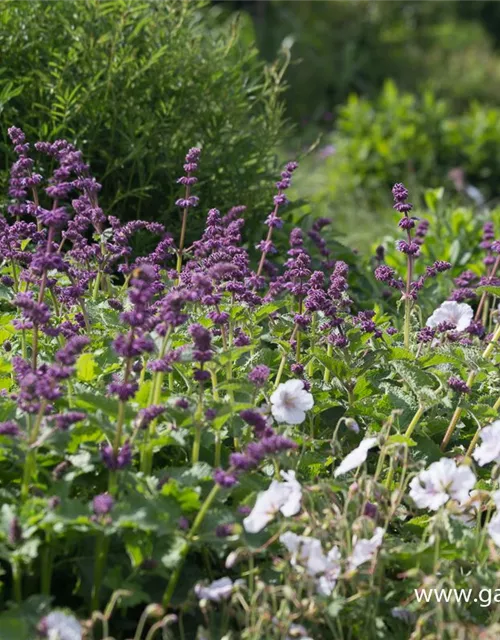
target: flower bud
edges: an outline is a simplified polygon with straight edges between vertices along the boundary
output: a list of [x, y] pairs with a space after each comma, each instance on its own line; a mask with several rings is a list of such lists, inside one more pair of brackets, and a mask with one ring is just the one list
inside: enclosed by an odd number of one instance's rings
[[148, 617], [160, 618], [164, 615], [165, 611], [161, 605], [156, 603], [151, 603], [153, 604], [148, 605], [145, 610]]

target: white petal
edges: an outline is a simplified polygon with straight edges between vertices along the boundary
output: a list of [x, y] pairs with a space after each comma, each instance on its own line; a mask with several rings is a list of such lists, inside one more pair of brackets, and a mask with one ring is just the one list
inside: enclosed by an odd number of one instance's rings
[[267, 490], [259, 493], [254, 507], [251, 512], [243, 521], [243, 525], [246, 531], [250, 533], [257, 533], [264, 529], [267, 524], [272, 521], [279, 510], [286, 502], [290, 490], [285, 485], [274, 480]]
[[448, 322], [453, 323], [458, 331], [463, 331], [468, 328], [473, 319], [473, 310], [467, 303], [458, 303], [454, 301], [446, 301], [441, 304], [428, 319], [426, 325], [430, 327], [435, 327], [444, 322]]
[[292, 532], [285, 532], [281, 534], [279, 539], [281, 543], [285, 546], [290, 553], [295, 554], [298, 550], [301, 543], [302, 537]]
[[369, 450], [377, 444], [377, 437], [369, 437], [371, 438], [366, 438], [361, 442], [357, 448], [350, 452], [335, 471], [333, 476], [337, 477], [362, 465], [366, 461]]
[[383, 528], [377, 527], [371, 539], [356, 540], [353, 549], [352, 553], [348, 560], [348, 566], [350, 570], [357, 568], [362, 564], [370, 560], [382, 543], [384, 532]]
[[216, 602], [229, 598], [232, 592], [234, 585], [232, 580], [228, 577], [223, 577], [206, 586], [199, 584], [195, 585], [195, 593], [199, 599], [210, 600]]
[[488, 532], [496, 546], [500, 546], [500, 513], [496, 513], [492, 518], [488, 526]]
[[479, 465], [482, 466], [494, 461], [500, 461], [500, 421], [498, 420], [480, 430], [480, 435], [482, 442], [475, 450], [472, 455]]

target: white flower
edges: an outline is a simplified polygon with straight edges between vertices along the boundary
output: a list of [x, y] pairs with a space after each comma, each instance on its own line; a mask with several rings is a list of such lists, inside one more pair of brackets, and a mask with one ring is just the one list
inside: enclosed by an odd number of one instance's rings
[[327, 555], [324, 554], [320, 540], [314, 537], [302, 536], [297, 535], [291, 532], [286, 532], [280, 536], [280, 540], [292, 555], [291, 560], [292, 566], [296, 566], [299, 562], [306, 570], [307, 574], [313, 577], [319, 577], [316, 583], [318, 592], [323, 595], [330, 595], [334, 588], [341, 571], [340, 562], [341, 555], [339, 550], [336, 546], [331, 549]]
[[341, 554], [339, 548], [336, 546], [331, 549], [327, 555], [327, 561], [324, 574], [319, 579], [317, 583], [317, 589], [319, 594], [326, 596], [330, 596], [335, 586], [338, 578], [341, 572], [341, 564], [340, 566]]
[[337, 477], [362, 465], [366, 460], [369, 450], [375, 446], [377, 442], [377, 437], [370, 437], [361, 441], [357, 448], [350, 452], [335, 471], [333, 476]]
[[326, 561], [326, 557], [324, 556], [320, 540], [313, 537], [304, 536], [300, 536], [291, 532], [286, 532], [280, 536], [280, 541], [292, 555], [291, 560], [292, 566], [296, 566], [299, 561], [305, 568], [308, 574], [313, 576], [324, 571]]
[[500, 491], [498, 490], [496, 491], [495, 491], [491, 494], [491, 498], [492, 498], [495, 505], [498, 510], [500, 510]]
[[500, 461], [500, 420], [497, 420], [480, 430], [480, 435], [482, 442], [475, 450], [473, 453], [473, 457], [481, 467], [493, 461]]
[[203, 599], [217, 602], [228, 599], [231, 595], [235, 587], [236, 587], [244, 581], [238, 579], [234, 582], [228, 577], [224, 577], [214, 581], [206, 586], [199, 583], [195, 586], [194, 590], [196, 595], [200, 600]]
[[500, 513], [496, 513], [491, 519], [488, 525], [488, 531], [495, 545], [500, 546]]
[[471, 469], [467, 465], [457, 466], [454, 460], [444, 458], [433, 463], [410, 482], [410, 495], [418, 508], [426, 508], [435, 511], [447, 503], [450, 498], [462, 503], [469, 499], [469, 493], [475, 484], [476, 478]]
[[435, 327], [444, 322], [455, 324], [457, 331], [463, 331], [469, 327], [473, 319], [473, 310], [467, 303], [458, 303], [454, 301], [446, 301], [439, 306], [428, 319], [426, 325], [430, 327]]
[[369, 539], [359, 539], [361, 540], [354, 539], [354, 544], [352, 553], [348, 560], [348, 566], [349, 570], [355, 569], [372, 558], [382, 543], [384, 533], [384, 529], [378, 526], [375, 530], [374, 535]]
[[82, 629], [80, 623], [73, 616], [65, 614], [63, 612], [55, 611], [47, 615], [42, 621], [42, 626], [47, 636], [48, 640], [82, 640]]
[[312, 394], [306, 391], [301, 380], [293, 379], [279, 385], [270, 398], [272, 415], [279, 422], [284, 422], [293, 425], [300, 424], [304, 421], [306, 416], [305, 412], [313, 407], [314, 401]]
[[283, 471], [280, 472], [285, 481], [284, 485], [288, 494], [286, 501], [280, 509], [281, 513], [286, 517], [290, 517], [297, 514], [300, 510], [301, 506], [302, 490], [300, 483], [296, 479], [295, 471], [292, 470], [287, 472]]
[[279, 510], [284, 516], [289, 517], [295, 515], [300, 511], [302, 491], [300, 483], [296, 480], [294, 471], [288, 472], [281, 472], [282, 477], [286, 480], [283, 483], [273, 480], [271, 484], [267, 490], [259, 493], [254, 507], [251, 512], [243, 521], [243, 525], [246, 531], [250, 533], [257, 533], [263, 529], [267, 524], [273, 520]]

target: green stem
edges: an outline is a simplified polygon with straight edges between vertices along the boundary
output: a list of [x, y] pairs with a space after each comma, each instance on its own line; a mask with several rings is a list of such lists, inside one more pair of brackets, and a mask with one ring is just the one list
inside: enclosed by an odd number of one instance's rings
[[500, 397], [499, 397], [493, 406], [493, 408], [496, 412], [497, 411], [500, 409]]
[[281, 359], [274, 386], [275, 389], [279, 384], [284, 371], [285, 366], [286, 362], [286, 353], [283, 353]]
[[[330, 380], [330, 376], [331, 372], [327, 366], [325, 366], [323, 380], [325, 384], [328, 384]], [[331, 357], [333, 353], [333, 347], [330, 343], [327, 346], [327, 357]]]
[[44, 595], [49, 596], [51, 592], [52, 568], [53, 558], [50, 535], [47, 533], [46, 542], [41, 557], [41, 593]]
[[[101, 269], [102, 263], [99, 266], [94, 284], [92, 295], [92, 299], [95, 301], [97, 298], [100, 288], [101, 281], [102, 275], [102, 271]], [[106, 251], [104, 242], [101, 235], [100, 243], [101, 253], [102, 262], [104, 263], [104, 258]]]
[[201, 435], [202, 431], [201, 424], [197, 422], [196, 428], [192, 451], [192, 465], [196, 464], [199, 460], [199, 456], [201, 443]]
[[91, 597], [91, 611], [94, 612], [99, 610], [99, 598], [106, 560], [109, 546], [109, 542], [104, 533], [99, 533], [96, 542], [94, 568], [94, 576]]
[[467, 450], [465, 458], [470, 460], [473, 451], [479, 439], [481, 430], [482, 430], [480, 426], [476, 431], [471, 441]]
[[[177, 273], [181, 273], [182, 268], [183, 254], [185, 239], [186, 228], [187, 226], [188, 208], [186, 207], [183, 211], [183, 215], [181, 229], [181, 233], [179, 243], [179, 247], [177, 255], [177, 263], [176, 267]], [[189, 197], [189, 186], [186, 187], [186, 199], [190, 198]]]
[[[455, 410], [452, 417], [442, 442], [441, 445], [441, 450], [444, 450], [448, 444], [458, 423], [463, 411], [462, 407], [458, 405]], [[482, 355], [483, 359], [488, 360], [492, 354], [496, 344], [500, 338], [500, 323]], [[471, 371], [466, 382], [467, 386], [471, 388], [475, 380], [477, 374], [475, 371]], [[498, 405], [495, 402], [495, 407]]]
[[300, 330], [297, 325], [296, 351], [296, 359], [297, 363], [300, 363], [301, 347], [301, 334]]
[[205, 517], [220, 489], [219, 485], [215, 484], [206, 498], [187, 536], [185, 544], [181, 552], [181, 558], [176, 569], [172, 574], [164, 594], [163, 603], [165, 607], [169, 606], [170, 602], [175, 590], [178, 581], [180, 577], [184, 562], [190, 549], [190, 544], [197, 533]]
[[193, 443], [192, 454], [192, 465], [196, 464], [199, 460], [199, 456], [201, 444], [202, 427], [203, 409], [203, 397], [204, 391], [202, 382], [200, 386], [198, 406], [194, 417], [195, 427], [195, 435]]
[[28, 496], [30, 483], [36, 471], [36, 453], [32, 448], [38, 437], [41, 424], [47, 404], [47, 400], [42, 400], [40, 406], [34, 425], [29, 431], [28, 441], [27, 443], [28, 449], [25, 460], [24, 466], [23, 479], [21, 489], [21, 497], [24, 502]]
[[134, 637], [134, 640], [142, 640], [143, 633], [147, 619], [148, 619], [148, 613], [146, 609], [142, 614], [139, 621]]
[[221, 433], [219, 428], [216, 432], [215, 437], [215, 446], [214, 463], [214, 467], [216, 468], [220, 466], [221, 458], [221, 446], [222, 448]]
[[13, 596], [15, 601], [20, 605], [22, 601], [22, 572], [20, 564], [18, 560], [14, 560], [12, 565], [13, 583]]
[[[152, 469], [153, 459], [153, 445], [150, 443], [156, 434], [156, 425], [157, 421], [155, 418], [149, 426], [147, 435], [144, 439], [141, 457], [141, 471], [146, 475], [150, 475]], [[164, 372], [158, 371], [153, 376], [149, 400], [149, 405], [159, 404], [160, 403], [164, 377]], [[169, 346], [172, 328], [169, 326], [162, 342], [159, 354], [160, 359], [164, 357]]]
[[407, 298], [405, 301], [404, 329], [404, 344], [405, 348], [409, 349], [410, 343], [411, 316], [411, 300]]
[[422, 406], [419, 406], [419, 407], [412, 419], [405, 433], [405, 437], [410, 438], [425, 410]]

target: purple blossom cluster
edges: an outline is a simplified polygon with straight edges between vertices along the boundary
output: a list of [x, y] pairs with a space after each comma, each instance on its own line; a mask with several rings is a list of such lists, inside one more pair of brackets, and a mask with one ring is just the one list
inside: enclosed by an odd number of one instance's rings
[[[450, 299], [458, 302], [471, 301], [477, 299], [478, 295], [476, 289], [481, 286], [500, 286], [500, 278], [496, 276], [500, 263], [500, 241], [495, 240], [494, 222], [488, 221], [483, 224], [482, 239], [479, 246], [485, 253], [483, 261], [486, 267], [486, 275], [481, 276], [468, 269], [462, 272], [458, 277], [454, 279], [455, 288], [450, 295]], [[481, 298], [478, 305], [475, 319], [478, 320], [481, 316], [486, 294], [482, 294]]]
[[425, 272], [417, 278], [413, 279], [413, 263], [415, 258], [419, 257], [421, 248], [424, 242], [429, 226], [428, 220], [421, 220], [416, 228], [415, 237], [412, 236], [412, 231], [416, 225], [416, 218], [409, 215], [414, 206], [408, 202], [408, 191], [402, 183], [396, 183], [392, 190], [394, 201], [393, 208], [404, 215], [399, 221], [398, 226], [406, 232], [408, 239], [397, 241], [396, 246], [399, 251], [407, 255], [408, 269], [406, 281], [398, 275], [393, 268], [383, 263], [384, 255], [383, 249], [378, 251], [377, 258], [378, 265], [375, 269], [374, 274], [377, 280], [402, 293], [403, 297], [413, 300], [417, 299], [419, 290], [420, 292], [428, 279], [433, 278], [451, 268], [451, 263], [437, 259], [432, 265], [426, 267]]

